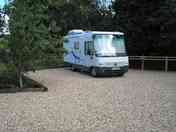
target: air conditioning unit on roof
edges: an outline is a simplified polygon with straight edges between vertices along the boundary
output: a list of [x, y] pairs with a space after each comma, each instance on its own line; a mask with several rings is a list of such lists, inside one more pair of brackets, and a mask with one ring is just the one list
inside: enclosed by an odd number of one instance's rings
[[80, 34], [84, 32], [83, 30], [79, 29], [75, 29], [70, 31], [69, 31], [68, 35], [69, 33], [69, 35]]

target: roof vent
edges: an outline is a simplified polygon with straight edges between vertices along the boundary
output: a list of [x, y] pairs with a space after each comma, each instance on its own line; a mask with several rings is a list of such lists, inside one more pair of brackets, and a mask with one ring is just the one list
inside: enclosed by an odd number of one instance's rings
[[71, 35], [80, 34], [84, 32], [84, 31], [79, 29], [75, 29], [75, 30], [68, 31], [70, 32], [67, 34]]

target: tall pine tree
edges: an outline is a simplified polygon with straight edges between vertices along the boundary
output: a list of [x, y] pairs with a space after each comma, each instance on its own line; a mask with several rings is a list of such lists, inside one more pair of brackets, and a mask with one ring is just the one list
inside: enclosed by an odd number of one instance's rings
[[48, 24], [48, 5], [47, 1], [43, 0], [15, 0], [11, 3], [10, 8], [10, 21], [9, 25], [10, 31], [9, 47], [10, 51], [10, 55], [11, 61], [9, 61], [13, 66], [17, 75], [19, 82], [19, 87], [23, 89], [23, 73], [27, 71], [34, 68], [34, 61], [40, 58], [41, 60], [43, 53], [44, 55], [43, 51], [49, 43], [49, 39]]

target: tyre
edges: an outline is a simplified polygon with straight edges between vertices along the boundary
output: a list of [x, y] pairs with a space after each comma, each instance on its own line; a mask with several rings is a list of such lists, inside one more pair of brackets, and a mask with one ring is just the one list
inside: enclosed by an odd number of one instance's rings
[[76, 69], [72, 64], [71, 69], [72, 71], [76, 71]]
[[120, 77], [123, 77], [125, 73], [121, 73], [117, 75]]
[[91, 68], [90, 72], [91, 76], [96, 77], [98, 76], [97, 70], [95, 68]]

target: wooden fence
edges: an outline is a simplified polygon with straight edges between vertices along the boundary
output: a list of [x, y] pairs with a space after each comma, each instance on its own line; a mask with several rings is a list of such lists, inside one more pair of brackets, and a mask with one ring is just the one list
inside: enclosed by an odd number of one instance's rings
[[[169, 62], [174, 61], [176, 62], [176, 57], [172, 57], [162, 56], [129, 56], [129, 60], [132, 61], [140, 61], [141, 63], [140, 69], [143, 71], [145, 68], [145, 62], [148, 61], [163, 61], [164, 63], [164, 68], [165, 72], [168, 72]], [[176, 68], [176, 65], [175, 66]]]

